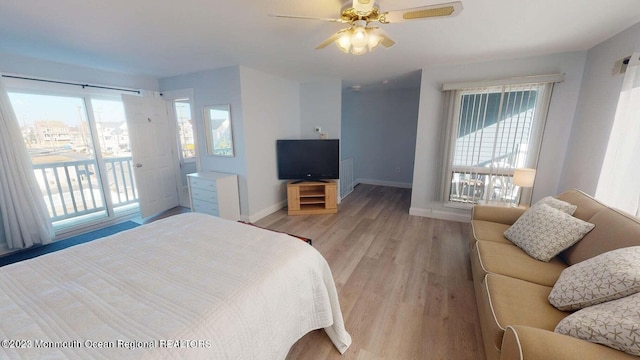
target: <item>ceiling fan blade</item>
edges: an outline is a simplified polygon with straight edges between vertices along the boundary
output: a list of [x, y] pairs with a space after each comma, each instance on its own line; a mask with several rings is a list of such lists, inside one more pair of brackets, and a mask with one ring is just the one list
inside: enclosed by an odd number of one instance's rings
[[331, 22], [346, 23], [346, 21], [342, 19], [326, 18], [313, 17], [305, 16], [290, 15], [276, 14], [270, 14], [268, 15], [272, 17], [287, 18], [295, 19], [312, 20], [323, 21], [327, 22]]
[[382, 41], [379, 43], [386, 48], [393, 46], [395, 43], [395, 41], [393, 40], [385, 34], [381, 32], [381, 33], [377, 34], [382, 38]]
[[391, 11], [381, 14], [380, 18], [380, 22], [385, 23], [397, 23], [417, 19], [448, 17], [455, 16], [461, 12], [463, 8], [461, 2], [457, 1], [455, 2], [445, 3], [421, 7]]
[[322, 49], [326, 47], [330, 44], [336, 41], [344, 32], [350, 30], [348, 29], [342, 29], [331, 36], [315, 48], [317, 50]]

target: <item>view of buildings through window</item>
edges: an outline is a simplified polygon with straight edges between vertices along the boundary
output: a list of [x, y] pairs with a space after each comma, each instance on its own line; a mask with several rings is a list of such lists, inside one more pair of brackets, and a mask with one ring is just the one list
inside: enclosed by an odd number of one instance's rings
[[458, 92], [457, 126], [453, 129], [455, 137], [451, 151], [450, 170], [448, 198], [450, 202], [476, 203], [480, 200], [507, 202], [513, 202], [518, 193], [512, 182], [514, 169], [531, 166], [531, 158], [538, 156], [530, 152], [538, 146], [531, 143], [535, 125], [539, 89], [537, 85], [524, 87], [489, 88]]
[[116, 211], [128, 205], [137, 203], [137, 197], [131, 164], [129, 139], [122, 101], [118, 98], [97, 98], [74, 96], [64, 96], [11, 92], [9, 96], [21, 129], [34, 169], [35, 174], [50, 214], [54, 223], [84, 215], [107, 216], [109, 211]]
[[191, 111], [191, 104], [189, 99], [179, 99], [174, 101], [174, 105], [176, 116], [178, 131], [179, 145], [180, 145], [182, 160], [185, 161], [195, 161], [195, 146], [194, 135]]

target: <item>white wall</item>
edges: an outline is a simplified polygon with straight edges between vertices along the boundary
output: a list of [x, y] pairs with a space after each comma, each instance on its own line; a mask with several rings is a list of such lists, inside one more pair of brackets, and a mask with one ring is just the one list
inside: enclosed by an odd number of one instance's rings
[[277, 178], [276, 140], [284, 138], [296, 138], [300, 132], [300, 83], [244, 67], [240, 67], [241, 94], [242, 107], [244, 122], [244, 144], [246, 151], [247, 185], [248, 193], [248, 220], [255, 221], [283, 207], [286, 199], [286, 188], [285, 183]]
[[300, 89], [300, 138], [305, 139], [319, 138], [319, 134], [314, 132], [314, 127], [320, 126], [323, 133], [327, 133], [329, 138], [334, 139], [341, 139], [341, 115], [342, 97], [341, 80], [330, 80], [301, 84]]
[[28, 77], [43, 78], [43, 79], [85, 83], [96, 85], [101, 85], [136, 89], [159, 90], [158, 80], [154, 77], [128, 74], [114, 72], [42, 60], [25, 57], [4, 53], [0, 53], [0, 73], [8, 75], [22, 75]]
[[342, 125], [343, 131], [343, 158], [352, 157], [354, 162], [354, 179], [358, 182], [371, 183], [384, 185], [410, 188], [412, 185], [416, 139], [416, 133], [420, 95], [420, 88], [413, 89], [397, 89], [354, 92], [349, 89], [345, 90], [343, 94]]
[[583, 75], [587, 52], [572, 52], [552, 55], [474, 64], [428, 67], [423, 68], [419, 109], [412, 198], [410, 213], [416, 215], [452, 219], [462, 221], [468, 220], [470, 215], [468, 210], [460, 210], [443, 207], [440, 192], [440, 186], [442, 173], [443, 141], [442, 96], [441, 85], [446, 82], [499, 79], [522, 76], [558, 73], [565, 73], [565, 81], [555, 85], [544, 135], [533, 195], [533, 201], [547, 195], [556, 194], [558, 189], [573, 120]]
[[619, 74], [613, 75], [614, 63], [640, 50], [640, 23], [622, 32], [589, 50], [578, 105], [569, 143], [569, 147], [559, 187], [560, 191], [571, 188], [578, 188], [594, 196], [603, 162], [624, 76]]

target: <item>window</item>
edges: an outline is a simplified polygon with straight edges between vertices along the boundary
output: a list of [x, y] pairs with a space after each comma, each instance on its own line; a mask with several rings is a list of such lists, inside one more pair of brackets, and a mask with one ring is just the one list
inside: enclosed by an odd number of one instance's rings
[[174, 102], [175, 115], [176, 117], [181, 158], [182, 162], [191, 162], [195, 161], [195, 145], [193, 125], [193, 121], [191, 113], [191, 104], [189, 99], [176, 99]]
[[137, 208], [138, 200], [132, 169], [129, 140], [123, 104], [119, 94], [99, 95], [48, 88], [44, 90], [18, 87], [8, 93], [26, 144], [40, 189], [55, 228], [60, 228], [110, 216]]
[[517, 202], [520, 196], [519, 189], [511, 183], [516, 168], [535, 168], [538, 156], [551, 90], [552, 83], [528, 83], [521, 84], [497, 85], [451, 90], [447, 92], [449, 127], [447, 140], [446, 171], [443, 178], [443, 196], [447, 204], [466, 207], [484, 200], [509, 203]]

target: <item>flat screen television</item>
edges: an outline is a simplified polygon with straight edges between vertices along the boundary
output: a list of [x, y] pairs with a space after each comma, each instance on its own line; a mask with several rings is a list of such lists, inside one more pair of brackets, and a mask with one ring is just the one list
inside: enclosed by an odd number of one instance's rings
[[339, 179], [339, 139], [311, 139], [309, 140], [277, 140], [277, 150], [278, 178], [284, 180], [302, 180], [306, 181], [332, 179]]

